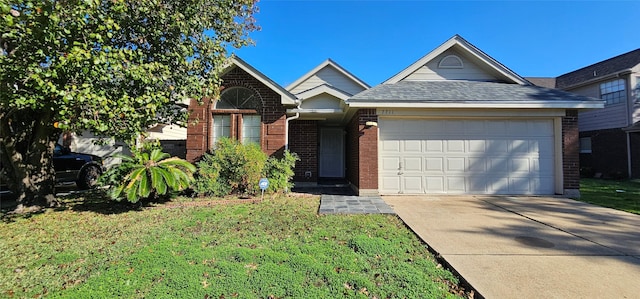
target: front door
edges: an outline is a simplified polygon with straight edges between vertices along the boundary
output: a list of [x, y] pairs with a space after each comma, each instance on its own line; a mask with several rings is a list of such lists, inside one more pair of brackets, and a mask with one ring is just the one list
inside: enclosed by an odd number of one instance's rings
[[344, 178], [344, 131], [340, 128], [321, 128], [320, 133], [319, 166], [319, 177], [336, 178]]

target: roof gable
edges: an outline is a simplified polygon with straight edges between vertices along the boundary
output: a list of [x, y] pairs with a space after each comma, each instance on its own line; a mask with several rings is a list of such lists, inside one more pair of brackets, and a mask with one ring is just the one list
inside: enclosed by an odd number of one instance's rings
[[564, 89], [578, 85], [585, 82], [590, 82], [594, 80], [598, 80], [614, 74], [630, 70], [640, 64], [640, 48], [635, 50], [634, 50], [582, 68], [562, 75], [556, 78], [556, 88]]
[[272, 80], [237, 56], [233, 56], [229, 59], [229, 63], [222, 73], [224, 75], [235, 67], [237, 67], [243, 70], [270, 89], [275, 92], [281, 96], [281, 104], [286, 105], [294, 105], [298, 102], [296, 96], [291, 93]]
[[[455, 35], [438, 47], [389, 79], [383, 82], [383, 84], [393, 84], [404, 80], [413, 81], [469, 80], [470, 81], [486, 81], [510, 83], [525, 85], [531, 85], [528, 81], [494, 59], [458, 35]], [[456, 58], [461, 61], [458, 64]]]
[[313, 90], [318, 86], [327, 85], [348, 95], [352, 95], [362, 91], [368, 89], [370, 86], [330, 59], [328, 59], [323, 62], [288, 86], [285, 88], [289, 91], [297, 95]]

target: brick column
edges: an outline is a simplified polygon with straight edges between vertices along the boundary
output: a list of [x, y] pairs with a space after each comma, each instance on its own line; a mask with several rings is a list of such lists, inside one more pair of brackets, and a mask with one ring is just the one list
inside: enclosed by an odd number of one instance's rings
[[361, 109], [356, 114], [348, 125], [348, 132], [349, 136], [348, 141], [348, 170], [347, 177], [360, 196], [373, 195], [378, 195], [378, 130], [377, 126], [366, 126], [366, 122], [377, 122], [378, 118], [375, 109]]
[[578, 117], [578, 110], [566, 110], [566, 115], [562, 119], [562, 130], [563, 178], [563, 194], [568, 197], [575, 198], [579, 198], [580, 194], [579, 189], [580, 185], [579, 160], [579, 140]]
[[186, 159], [191, 162], [197, 161], [208, 149], [211, 114], [209, 104], [209, 100], [205, 99], [202, 104], [199, 104], [197, 100], [191, 99], [189, 106], [189, 110], [190, 114], [188, 119], [186, 149]]

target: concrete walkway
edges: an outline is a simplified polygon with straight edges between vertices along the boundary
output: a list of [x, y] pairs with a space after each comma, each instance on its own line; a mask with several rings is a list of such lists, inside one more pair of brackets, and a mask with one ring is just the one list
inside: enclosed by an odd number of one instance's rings
[[385, 196], [384, 200], [394, 209], [402, 220], [410, 227], [433, 249], [438, 253], [485, 298], [640, 298], [640, 216], [562, 198], [545, 197], [467, 196]]

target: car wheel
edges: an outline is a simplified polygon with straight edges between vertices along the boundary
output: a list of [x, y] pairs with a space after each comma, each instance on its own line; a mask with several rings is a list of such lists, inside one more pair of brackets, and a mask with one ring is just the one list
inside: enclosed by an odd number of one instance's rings
[[87, 166], [81, 173], [76, 183], [79, 189], [89, 189], [93, 188], [97, 186], [98, 179], [101, 173], [100, 169], [95, 166]]

